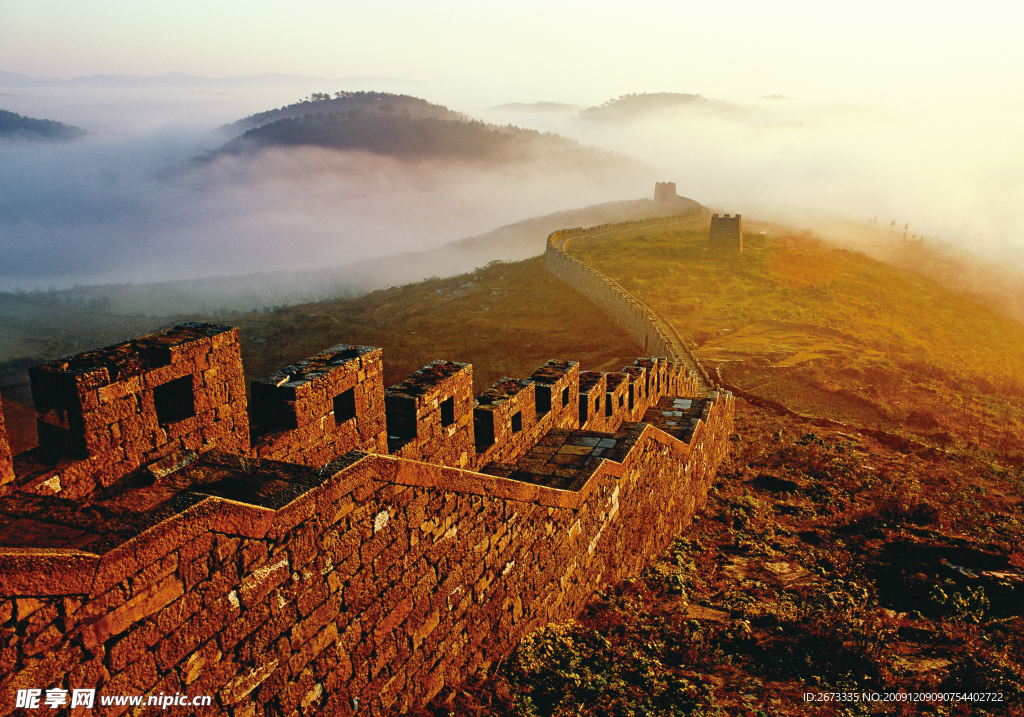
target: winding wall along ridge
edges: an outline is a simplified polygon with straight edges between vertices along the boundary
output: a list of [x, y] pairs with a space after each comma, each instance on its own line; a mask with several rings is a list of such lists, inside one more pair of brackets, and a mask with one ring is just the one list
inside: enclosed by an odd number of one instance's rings
[[691, 212], [679, 215], [561, 230], [554, 232], [548, 237], [546, 249], [546, 267], [549, 272], [581, 293], [602, 309], [614, 322], [625, 330], [650, 355], [666, 356], [669, 360], [691, 365], [696, 371], [702, 394], [718, 388], [710, 375], [673, 327], [645, 304], [608, 276], [568, 254], [567, 247], [576, 238], [594, 238], [645, 227], [666, 226], [703, 221], [708, 215], [707, 209], [702, 207]]
[[[569, 457], [604, 439], [616, 444], [615, 453], [595, 456], [579, 490], [565, 490], [418, 459], [354, 450], [321, 467], [256, 457], [250, 444], [236, 328], [185, 326], [196, 337], [166, 347], [169, 364], [109, 379], [97, 388], [82, 383], [98, 369], [72, 370], [76, 389], [118, 408], [118, 421], [139, 420], [132, 406], [152, 404], [154, 391], [188, 378], [197, 395], [196, 415], [140, 436], [153, 451], [110, 460], [61, 463], [57, 479], [8, 481], [0, 500], [0, 533], [35, 534], [44, 540], [36, 547], [0, 547], [0, 716], [15, 713], [18, 690], [93, 689], [98, 695], [209, 695], [212, 704], [190, 713], [238, 717], [376, 714], [406, 711], [503, 658], [534, 628], [576, 616], [600, 587], [639, 574], [648, 559], [663, 550], [704, 504], [717, 467], [728, 451], [735, 407], [731, 393], [703, 388], [708, 398], [696, 404], [692, 430], [684, 440], [647, 423], [623, 422], [614, 434], [574, 430], [580, 419], [549, 431]], [[611, 280], [567, 255], [562, 248], [573, 237], [696, 220], [695, 215], [556, 232], [548, 242], [548, 269], [593, 299], [653, 352], [684, 361], [690, 352], [651, 310]], [[141, 470], [153, 496], [166, 489], [172, 497], [150, 509], [133, 506], [129, 490], [113, 517], [73, 492], [72, 470], [100, 470], [105, 469], [103, 487], [118, 491], [118, 470]], [[379, 428], [379, 349], [352, 347], [360, 354], [323, 367], [369, 388], [358, 405], [368, 427]], [[573, 368], [548, 398], [576, 412], [579, 380]], [[416, 415], [425, 430], [445, 426], [442, 394]], [[97, 705], [96, 711], [77, 709], [71, 715], [122, 714], [130, 707]], [[307, 436], [300, 440], [311, 456], [323, 446]], [[10, 463], [0, 434], [0, 472]], [[637, 408], [658, 403], [661, 387]], [[25, 493], [29, 485], [58, 494]], [[330, 383], [320, 376], [309, 387]]]

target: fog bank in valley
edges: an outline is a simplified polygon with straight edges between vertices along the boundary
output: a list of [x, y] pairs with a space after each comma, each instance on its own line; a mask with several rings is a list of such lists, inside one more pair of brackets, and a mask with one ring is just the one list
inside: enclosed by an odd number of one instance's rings
[[[309, 146], [273, 147], [245, 155], [219, 155], [207, 162], [192, 161], [229, 140], [218, 126], [274, 104], [253, 107], [252, 99], [173, 90], [99, 91], [112, 117], [98, 118], [97, 104], [79, 87], [56, 119], [81, 126], [92, 133], [72, 143], [49, 147], [19, 141], [0, 144], [0, 290], [64, 288], [77, 284], [150, 282], [340, 265], [408, 251], [432, 249], [438, 245], [541, 214], [644, 193], [655, 175], [640, 163], [604, 152], [599, 163], [566, 161], [563, 152], [542, 152], [498, 163], [447, 160], [443, 157], [421, 157], [409, 161], [363, 151], [340, 151]], [[45, 98], [4, 97], [15, 112], [34, 103], [35, 117], [56, 106]], [[31, 93], [58, 92], [55, 88], [32, 88]], [[423, 267], [431, 273], [443, 273], [443, 267]]]

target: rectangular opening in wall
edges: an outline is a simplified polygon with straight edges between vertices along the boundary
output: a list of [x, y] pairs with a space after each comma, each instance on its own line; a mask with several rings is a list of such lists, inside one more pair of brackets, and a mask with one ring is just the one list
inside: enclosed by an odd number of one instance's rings
[[153, 388], [154, 404], [159, 424], [167, 424], [179, 422], [195, 415], [195, 407], [193, 387], [193, 375], [188, 375]]
[[417, 438], [416, 404], [415, 399], [405, 396], [399, 396], [385, 395], [385, 409], [389, 446], [389, 450], [393, 451]]
[[579, 421], [581, 426], [587, 421], [588, 417], [589, 398], [581, 395], [579, 401]]
[[493, 412], [489, 411], [476, 409], [474, 412], [474, 425], [475, 443], [479, 453], [495, 443], [494, 418]]
[[605, 411], [605, 416], [613, 416], [613, 402], [611, 394], [606, 394]]
[[260, 435], [270, 432], [296, 429], [298, 425], [295, 407], [295, 395], [293, 389], [286, 389], [261, 381], [252, 381], [251, 386], [251, 399], [252, 415], [254, 424], [253, 435]]
[[563, 408], [567, 406], [569, 402], [569, 389], [567, 386], [562, 392], [562, 406]]
[[636, 391], [637, 387], [635, 384], [630, 384], [628, 392], [628, 406], [631, 412], [634, 408], [634, 395]]
[[444, 428], [452, 425], [455, 423], [454, 408], [454, 397], [450, 397], [441, 402], [440, 407], [441, 423]]
[[514, 414], [511, 418], [511, 422], [512, 432], [515, 433], [522, 432], [523, 424], [521, 411]]
[[334, 397], [333, 402], [333, 407], [336, 427], [349, 420], [356, 418], [356, 411], [354, 395], [354, 388], [350, 388]]
[[535, 403], [536, 415], [539, 417], [547, 413], [551, 410], [551, 387], [535, 384]]
[[594, 416], [598, 416], [600, 413], [600, 396], [596, 396], [594, 400], [594, 404], [593, 413]]

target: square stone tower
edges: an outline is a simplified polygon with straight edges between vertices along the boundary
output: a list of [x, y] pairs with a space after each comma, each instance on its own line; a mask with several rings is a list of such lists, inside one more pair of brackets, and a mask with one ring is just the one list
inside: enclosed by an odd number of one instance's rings
[[676, 187], [675, 182], [656, 182], [655, 189], [654, 201], [660, 203], [668, 202], [677, 198]]
[[741, 214], [732, 215], [726, 214], [721, 216], [714, 214], [711, 221], [709, 239], [709, 248], [714, 251], [721, 250], [733, 253], [741, 253], [743, 248], [742, 241], [742, 235]]

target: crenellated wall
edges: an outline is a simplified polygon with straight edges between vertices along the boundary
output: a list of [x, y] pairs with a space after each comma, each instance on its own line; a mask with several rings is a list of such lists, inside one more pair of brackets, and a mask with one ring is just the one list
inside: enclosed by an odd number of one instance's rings
[[[212, 707], [194, 712], [235, 717], [374, 714], [406, 711], [505, 657], [530, 630], [576, 615], [599, 587], [638, 574], [689, 522], [705, 502], [715, 470], [728, 451], [734, 408], [731, 394], [711, 390], [699, 398], [697, 379], [663, 347], [620, 372], [590, 375], [572, 361], [551, 360], [526, 379], [503, 379], [474, 400], [470, 365], [438, 360], [384, 391], [380, 348], [340, 345], [253, 383], [251, 444], [236, 329], [191, 324], [35, 370], [32, 383], [48, 433], [46, 446], [13, 459], [15, 478], [0, 487], [0, 716], [12, 714], [18, 689], [96, 689], [98, 695], [211, 695]], [[0, 422], [0, 484], [6, 447]], [[114, 425], [126, 442], [105, 441]], [[580, 421], [580, 400], [588, 401], [588, 422]], [[129, 708], [105, 707], [96, 714], [121, 714]], [[482, 442], [480, 426], [490, 420], [490, 435]]]
[[[172, 514], [145, 531], [98, 552], [54, 549], [33, 552], [0, 550], [0, 609], [12, 646], [0, 692], [9, 697], [19, 688], [97, 688], [101, 694], [213, 694], [219, 714], [355, 714], [356, 701], [368, 714], [422, 704], [446, 684], [458, 684], [466, 674], [493, 664], [534, 628], [575, 615], [598, 587], [639, 573], [648, 557], [661, 551], [703, 505], [715, 468], [727, 449], [732, 415], [731, 397], [714, 398], [699, 431], [687, 445], [650, 426], [633, 425], [623, 461], [604, 460], [579, 491], [567, 491], [387, 456], [353, 454], [323, 470], [213, 453], [181, 470], [195, 484]], [[274, 489], [291, 497], [275, 508]], [[10, 714], [13, 701], [0, 702], [0, 714]]]
[[338, 345], [251, 383], [252, 412], [254, 417], [252, 454], [259, 457], [319, 467], [353, 449], [382, 453], [388, 451], [383, 378], [382, 349], [366, 346]]

